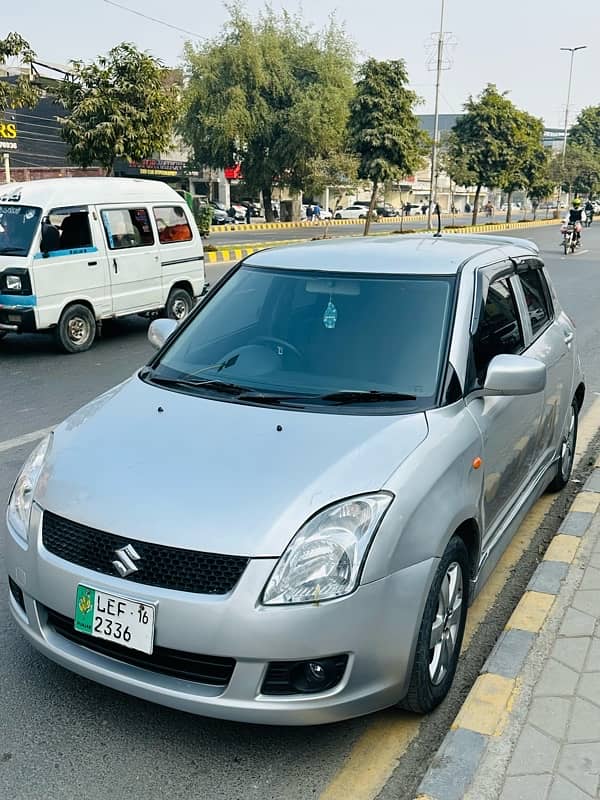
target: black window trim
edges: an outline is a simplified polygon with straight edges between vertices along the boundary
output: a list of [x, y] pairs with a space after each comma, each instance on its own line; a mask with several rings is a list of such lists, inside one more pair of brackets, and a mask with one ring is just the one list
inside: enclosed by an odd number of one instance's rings
[[[145, 247], [157, 247], [157, 242], [151, 220], [153, 215], [146, 204], [138, 204], [129, 206], [114, 206], [110, 207], [98, 206], [101, 226], [104, 232], [107, 247], [112, 252], [116, 252], [132, 250], [138, 250]], [[115, 248], [111, 247], [107, 230], [105, 224], [103, 214], [105, 212], [125, 210], [126, 211], [131, 211], [141, 209], [145, 210], [148, 215], [148, 219], [153, 239], [152, 243], [148, 244], [143, 244], [125, 248]]]
[[[516, 272], [515, 276], [516, 290], [522, 297], [522, 304], [524, 320], [527, 326], [528, 334], [528, 338], [526, 350], [534, 343], [551, 327], [555, 320], [555, 310], [548, 281], [545, 274], [544, 268], [544, 264], [539, 258], [531, 257], [524, 257], [515, 263]], [[524, 290], [521, 279], [521, 275], [531, 271], [539, 271], [541, 275], [542, 288], [547, 309], [548, 314], [548, 318], [544, 325], [538, 330], [534, 332], [532, 326]]]

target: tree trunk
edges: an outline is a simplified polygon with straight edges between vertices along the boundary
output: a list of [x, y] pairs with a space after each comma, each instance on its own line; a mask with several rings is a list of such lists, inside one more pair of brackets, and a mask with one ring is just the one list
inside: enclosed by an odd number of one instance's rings
[[512, 196], [513, 192], [512, 191], [508, 191], [507, 196], [507, 203], [506, 222], [508, 225], [511, 221], [512, 203]]
[[373, 184], [373, 188], [370, 203], [364, 230], [363, 235], [367, 236], [369, 232], [373, 211], [375, 206], [377, 189], [378, 189], [378, 181], [374, 179]]
[[273, 210], [272, 203], [272, 189], [271, 184], [265, 184], [262, 189], [262, 193], [265, 213], [265, 218], [267, 222], [273, 222], [274, 220]]
[[477, 219], [479, 203], [480, 194], [482, 186], [480, 183], [477, 187], [473, 204], [472, 219], [472, 225], [477, 225]]

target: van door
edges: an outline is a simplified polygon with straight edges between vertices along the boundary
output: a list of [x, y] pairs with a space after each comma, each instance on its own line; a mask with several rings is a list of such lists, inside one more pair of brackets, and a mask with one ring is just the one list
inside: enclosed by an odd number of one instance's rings
[[160, 264], [157, 245], [155, 241], [148, 210], [145, 206], [136, 206], [100, 208], [100, 215], [108, 248], [109, 270], [112, 298], [113, 313], [118, 315], [161, 307], [162, 303]]
[[152, 210], [158, 234], [160, 259], [162, 270], [163, 304], [166, 302], [171, 287], [177, 282], [183, 283], [189, 282], [194, 298], [202, 293], [205, 277], [202, 241], [196, 225], [190, 218], [189, 209], [182, 205], [165, 203], [160, 205], [155, 205]]
[[97, 318], [111, 311], [106, 252], [100, 240], [97, 222], [88, 206], [67, 206], [51, 209], [46, 217], [56, 230], [56, 246], [47, 253], [35, 253], [34, 258], [34, 276], [37, 300], [38, 328], [45, 328], [57, 323], [61, 312], [67, 303], [77, 300], [86, 299], [92, 304]]

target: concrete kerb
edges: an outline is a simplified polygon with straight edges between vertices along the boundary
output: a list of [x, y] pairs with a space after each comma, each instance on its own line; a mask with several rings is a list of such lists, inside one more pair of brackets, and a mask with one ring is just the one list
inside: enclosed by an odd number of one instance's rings
[[[205, 251], [205, 263], [217, 263], [233, 261], [238, 261], [245, 257], [268, 247], [281, 246], [300, 243], [305, 240], [288, 240], [279, 242], [263, 242], [247, 247], [224, 247], [214, 251]], [[442, 233], [451, 234], [494, 233], [509, 230], [524, 229], [540, 227], [552, 224], [557, 225], [557, 220], [540, 220], [535, 222], [504, 223], [495, 225], [485, 224], [454, 229], [444, 228]], [[379, 233], [374, 230], [373, 235], [381, 236], [396, 235], [395, 232], [387, 231]], [[424, 234], [426, 230], [403, 234], [405, 235]], [[305, 225], [292, 223], [288, 227], [301, 227]], [[218, 230], [227, 230], [229, 226], [221, 226]], [[252, 230], [252, 225], [245, 227], [245, 230]], [[357, 222], [353, 220], [344, 220], [340, 222]], [[320, 229], [312, 225], [316, 233]], [[282, 226], [289, 223], [278, 223]], [[404, 221], [410, 221], [409, 217]], [[388, 220], [393, 222], [394, 218]], [[277, 225], [275, 222], [270, 225]]]
[[[484, 665], [479, 676], [419, 786], [416, 800], [495, 800], [500, 795], [505, 768], [527, 712], [534, 685], [561, 626], [568, 622], [569, 604], [583, 576], [582, 564], [600, 530], [600, 513], [570, 510], [533, 575], [525, 592]], [[598, 508], [600, 504], [600, 460], [571, 505], [571, 510], [579, 505], [583, 496], [585, 506]], [[571, 620], [570, 624], [576, 625], [578, 620]]]

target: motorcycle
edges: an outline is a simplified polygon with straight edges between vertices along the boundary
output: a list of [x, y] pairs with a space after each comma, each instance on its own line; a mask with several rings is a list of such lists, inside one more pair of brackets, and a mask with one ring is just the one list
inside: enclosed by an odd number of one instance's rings
[[569, 252], [573, 253], [577, 247], [579, 247], [581, 242], [580, 237], [581, 223], [572, 224], [574, 223], [570, 223], [561, 227], [561, 232], [563, 237], [562, 242], [563, 251], [566, 256]]

